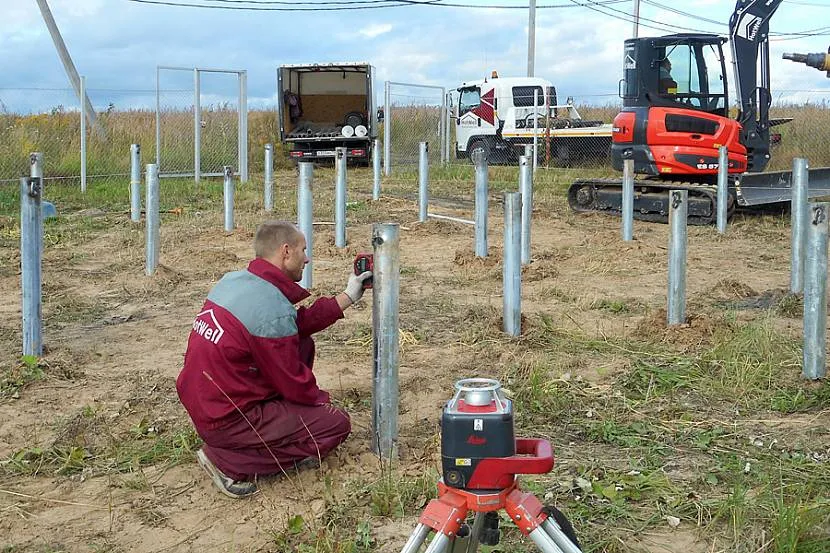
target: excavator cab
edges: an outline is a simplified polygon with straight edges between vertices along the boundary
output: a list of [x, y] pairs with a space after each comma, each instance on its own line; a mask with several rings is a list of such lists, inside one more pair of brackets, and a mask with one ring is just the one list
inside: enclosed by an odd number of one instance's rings
[[612, 157], [615, 168], [621, 171], [624, 159], [634, 159], [636, 173], [651, 175], [709, 173], [717, 173], [717, 148], [727, 140], [734, 144], [736, 156], [734, 169], [745, 169], [746, 150], [739, 145], [738, 124], [728, 119], [728, 87], [723, 51], [724, 37], [706, 34], [678, 34], [663, 37], [630, 39], [625, 41], [624, 76], [621, 86], [623, 109], [615, 119], [612, 140]]

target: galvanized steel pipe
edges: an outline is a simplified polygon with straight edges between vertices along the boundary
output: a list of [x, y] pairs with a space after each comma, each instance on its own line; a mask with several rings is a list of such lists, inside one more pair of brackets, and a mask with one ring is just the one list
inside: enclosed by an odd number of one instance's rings
[[521, 332], [521, 229], [522, 195], [518, 192], [504, 192], [504, 243], [503, 266], [503, 316], [504, 332], [512, 336], [519, 336]]
[[81, 110], [80, 117], [80, 170], [81, 192], [85, 193], [87, 189], [87, 105], [86, 80], [85, 76], [80, 76], [80, 96], [81, 100], [80, 105]]
[[224, 184], [223, 190], [224, 210], [224, 228], [225, 232], [231, 232], [234, 228], [234, 193], [233, 170], [231, 166], [223, 166]]
[[399, 225], [395, 223], [373, 225], [372, 241], [374, 254], [373, 295], [372, 313], [373, 317], [373, 340], [374, 344], [372, 442], [373, 449], [381, 458], [390, 459], [397, 455], [399, 386], [398, 378], [399, 358], [399, 303], [400, 281]]
[[130, 171], [130, 195], [131, 217], [131, 222], [139, 222], [141, 214], [140, 184], [141, 182], [140, 157], [140, 146], [137, 144], [132, 144], [130, 148], [130, 156], [131, 160]]
[[804, 286], [804, 270], [805, 264], [804, 255], [807, 239], [807, 221], [809, 208], [808, 201], [809, 176], [807, 159], [795, 158], [793, 162], [791, 208], [791, 274], [790, 291], [795, 294], [802, 293]]
[[428, 193], [428, 173], [429, 169], [428, 158], [428, 142], [419, 142], [419, 167], [418, 171], [419, 181], [419, 222], [426, 222], [428, 217], [428, 204], [429, 200]]
[[686, 294], [687, 224], [688, 206], [688, 190], [670, 190], [669, 218], [670, 232], [668, 278], [668, 298], [667, 321], [669, 325], [681, 324], [685, 322]]
[[20, 245], [21, 267], [22, 313], [23, 355], [42, 356], [42, 239], [43, 235], [42, 196], [42, 177], [24, 177], [20, 179], [21, 231]]
[[194, 157], [194, 180], [197, 184], [200, 180], [201, 167], [200, 169], [201, 147], [201, 115], [200, 92], [200, 73], [198, 69], [194, 69]]
[[145, 218], [146, 250], [146, 273], [148, 276], [153, 275], [159, 263], [159, 237], [160, 233], [159, 226], [159, 176], [157, 164], [148, 164], [146, 167], [146, 195], [145, 206], [146, 214]]
[[335, 148], [336, 170], [335, 209], [335, 247], [342, 248], [346, 246], [346, 208], [347, 194], [346, 171], [347, 155], [346, 148], [342, 147]]
[[313, 162], [299, 162], [298, 166], [299, 170], [297, 193], [297, 203], [298, 225], [299, 230], [304, 234], [307, 244], [307, 249], [306, 253], [309, 262], [305, 265], [300, 285], [309, 290], [312, 286], [313, 256], [313, 197], [312, 193], [313, 175]]
[[374, 138], [372, 150], [373, 154], [372, 156], [373, 170], [373, 186], [372, 199], [376, 201], [379, 200], [381, 191], [381, 162], [380, 141]]
[[476, 150], [472, 155], [473, 161], [475, 165], [475, 255], [478, 257], [487, 257], [488, 253], [488, 237], [487, 233], [489, 204], [489, 180], [487, 159], [481, 150]]
[[726, 230], [728, 211], [728, 149], [724, 146], [719, 147], [718, 175], [717, 180], [717, 229], [720, 234], [725, 234]]
[[384, 150], [383, 163], [385, 176], [391, 176], [391, 92], [390, 81], [385, 81], [384, 100]]
[[830, 215], [830, 203], [813, 203], [809, 205], [807, 227], [807, 240], [805, 253], [803, 330], [804, 334], [802, 377], [813, 380], [824, 378], [826, 374], [826, 334], [827, 302], [826, 297], [828, 262], [828, 215]]
[[623, 165], [622, 227], [622, 239], [625, 241], [633, 241], [633, 235], [634, 189], [634, 161], [630, 159], [625, 159]]
[[269, 143], [265, 145], [264, 188], [264, 208], [266, 213], [272, 213], [273, 209], [273, 184], [274, 180], [273, 173], [273, 145]]
[[530, 263], [532, 215], [533, 193], [531, 167], [527, 156], [520, 156], [519, 161], [519, 175], [520, 179], [519, 186], [522, 200], [521, 223], [521, 261], [522, 265]]

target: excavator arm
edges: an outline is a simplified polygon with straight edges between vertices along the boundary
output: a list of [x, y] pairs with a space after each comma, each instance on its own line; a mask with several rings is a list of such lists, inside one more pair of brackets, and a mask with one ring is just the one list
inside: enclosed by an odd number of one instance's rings
[[[740, 108], [738, 120], [742, 127], [742, 141], [748, 151], [747, 170], [757, 172], [764, 169], [769, 159], [770, 138], [769, 133], [769, 111], [771, 103], [769, 64], [769, 21], [783, 0], [738, 0], [729, 22], [730, 40], [733, 57], [736, 93]], [[760, 76], [757, 72], [760, 64]]]

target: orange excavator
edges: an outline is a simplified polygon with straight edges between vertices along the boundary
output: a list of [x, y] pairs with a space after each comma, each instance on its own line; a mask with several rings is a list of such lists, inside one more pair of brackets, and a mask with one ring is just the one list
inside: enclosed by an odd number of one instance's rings
[[[712, 224], [716, 217], [716, 182], [719, 164], [719, 147], [727, 146], [730, 178], [729, 213], [739, 206], [751, 206], [782, 201], [781, 184], [784, 174], [761, 173], [757, 178], [750, 175], [764, 170], [770, 158], [771, 128], [789, 119], [770, 120], [769, 21], [783, 0], [738, 0], [729, 22], [730, 38], [707, 34], [677, 34], [659, 37], [627, 39], [624, 48], [624, 77], [619, 84], [624, 107], [614, 120], [612, 135], [612, 158], [615, 169], [621, 171], [625, 160], [633, 160], [635, 175], [635, 218], [666, 222], [669, 209], [669, 189], [689, 190], [689, 223], [694, 224]], [[618, 179], [584, 179], [573, 182], [568, 191], [569, 204], [574, 211], [620, 214], [622, 201], [622, 181]], [[730, 118], [726, 65], [723, 49], [727, 41], [731, 47], [738, 107], [737, 118]]]

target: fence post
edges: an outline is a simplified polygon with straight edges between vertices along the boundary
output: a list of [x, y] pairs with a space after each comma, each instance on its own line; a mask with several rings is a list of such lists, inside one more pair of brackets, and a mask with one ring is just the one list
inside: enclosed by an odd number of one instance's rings
[[384, 102], [384, 154], [383, 158], [384, 174], [387, 177], [391, 175], [391, 105], [390, 81], [385, 81]]
[[232, 166], [223, 166], [224, 184], [223, 190], [224, 210], [224, 232], [232, 232], [234, 228], [234, 193], [233, 170]]
[[630, 159], [625, 159], [623, 165], [623, 186], [622, 209], [622, 237], [624, 241], [633, 241], [634, 181], [634, 161]]
[[668, 298], [667, 321], [668, 325], [681, 324], [685, 322], [686, 294], [687, 225], [688, 205], [688, 190], [670, 190], [669, 218], [670, 230], [668, 286]]
[[804, 309], [803, 316], [804, 336], [802, 377], [813, 380], [824, 378], [826, 374], [826, 332], [827, 302], [826, 298], [828, 259], [828, 210], [830, 210], [830, 203], [812, 203], [809, 207], [807, 225], [807, 237], [804, 282]]
[[335, 148], [336, 163], [335, 213], [335, 247], [342, 248], [346, 246], [346, 214], [347, 192], [347, 178], [346, 174], [347, 156], [347, 150], [343, 147]]
[[[43, 164], [43, 159], [44, 157], [42, 152], [34, 152], [29, 155], [30, 165], [30, 178], [40, 178], [39, 193], [42, 210], [44, 206], [45, 188], [45, 182]], [[39, 227], [40, 234], [37, 240], [36, 245], [39, 251], [38, 255], [38, 259], [42, 259], [43, 245], [43, 226], [42, 223]]]
[[140, 160], [140, 146], [137, 144], [132, 144], [130, 148], [130, 156], [131, 160], [130, 171], [130, 195], [131, 217], [131, 222], [139, 222], [141, 214], [140, 183], [141, 179]]
[[521, 264], [524, 265], [530, 263], [532, 215], [533, 199], [532, 177], [530, 164], [527, 156], [520, 156], [519, 161], [519, 174], [520, 180], [519, 185], [522, 203], [521, 214]]
[[504, 332], [512, 336], [519, 336], [521, 332], [521, 265], [520, 261], [521, 239], [521, 224], [522, 198], [520, 192], [504, 192], [504, 243], [503, 266], [503, 324]]
[[248, 113], [247, 102], [248, 96], [247, 71], [241, 71], [239, 74], [239, 114], [238, 131], [239, 135], [238, 144], [239, 172], [240, 182], [247, 183], [249, 178], [248, 165]]
[[428, 173], [429, 169], [428, 158], [428, 142], [419, 142], [419, 222], [426, 222], [428, 217]]
[[[41, 202], [42, 196], [42, 176], [27, 177], [20, 178], [21, 226], [20, 257], [21, 263], [23, 355], [42, 356], [42, 256], [43, 218]], [[32, 173], [36, 172], [32, 163]], [[38, 154], [31, 154], [33, 158]]]
[[159, 176], [157, 164], [148, 164], [146, 167], [146, 195], [145, 206], [146, 214], [145, 218], [146, 250], [146, 275], [150, 276], [154, 274], [159, 262]]
[[309, 260], [303, 270], [303, 275], [299, 285], [309, 290], [312, 286], [313, 254], [313, 197], [312, 193], [313, 175], [313, 162], [298, 162], [299, 170], [297, 194], [297, 202], [298, 224], [299, 229], [305, 236], [307, 243], [307, 250], [306, 254]]
[[447, 164], [449, 163], [454, 149], [451, 145], [452, 143], [452, 129], [454, 128], [455, 124], [452, 114], [451, 107], [451, 93], [447, 92], [444, 97], [444, 109], [447, 115], [445, 115], [447, 123], [445, 130], [445, 146]]
[[80, 76], [80, 96], [81, 100], [80, 111], [80, 145], [81, 153], [80, 166], [81, 192], [85, 193], [87, 189], [87, 130], [86, 119], [87, 115], [86, 110], [86, 81], [85, 76]]
[[265, 157], [264, 180], [264, 208], [266, 213], [272, 213], [273, 209], [273, 145], [269, 143], [265, 145]]
[[791, 213], [791, 274], [790, 291], [795, 294], [801, 293], [804, 288], [804, 269], [805, 265], [804, 254], [807, 241], [807, 219], [810, 208], [808, 204], [808, 160], [803, 158], [795, 158], [793, 161], [792, 182]]
[[721, 146], [719, 149], [717, 187], [717, 227], [719, 234], [725, 234], [728, 214], [728, 172], [729, 164], [727, 147]]
[[487, 160], [484, 154], [481, 150], [476, 150], [472, 155], [475, 166], [475, 253], [476, 257], [487, 257], [488, 253], [488, 240], [487, 231], [489, 204], [489, 180]]
[[448, 163], [448, 157], [446, 145], [449, 134], [448, 132], [449, 120], [446, 107], [446, 89], [442, 87], [441, 92], [442, 99], [439, 123], [440, 130], [439, 149], [442, 164]]
[[373, 167], [373, 186], [372, 199], [375, 201], [379, 200], [381, 191], [381, 162], [380, 141], [377, 139], [373, 139], [373, 155], [372, 159]]
[[201, 170], [200, 166], [201, 148], [201, 116], [200, 93], [200, 71], [194, 68], [194, 157], [194, 181], [199, 184]]
[[381, 458], [389, 459], [397, 455], [399, 386], [398, 381], [399, 353], [399, 294], [400, 286], [399, 225], [395, 223], [373, 225], [372, 245], [374, 250], [373, 297], [372, 311], [373, 319], [374, 365], [373, 370], [373, 417], [372, 421], [373, 449]]

